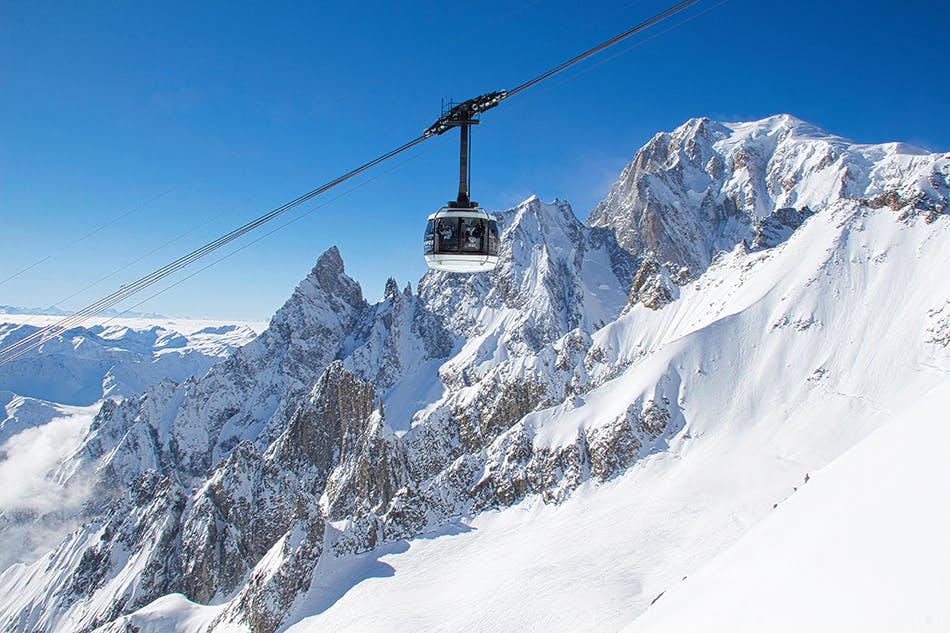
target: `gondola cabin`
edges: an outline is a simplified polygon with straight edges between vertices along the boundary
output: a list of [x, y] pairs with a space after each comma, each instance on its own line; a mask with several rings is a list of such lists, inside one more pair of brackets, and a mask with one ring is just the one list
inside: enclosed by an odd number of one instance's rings
[[444, 107], [442, 117], [425, 131], [425, 136], [441, 134], [457, 126], [460, 131], [459, 160], [459, 185], [457, 198], [429, 217], [424, 238], [424, 258], [431, 269], [453, 272], [468, 273], [492, 271], [498, 262], [499, 234], [496, 220], [470, 199], [469, 182], [470, 149], [469, 138], [469, 127], [478, 124], [477, 115], [482, 109], [493, 106], [503, 97], [503, 93], [491, 93], [457, 105], [450, 102], [448, 111]]
[[468, 273], [494, 270], [498, 260], [499, 233], [496, 220], [481, 208], [476, 207], [470, 208], [446, 207], [429, 216], [424, 239], [424, 256], [429, 267], [438, 270]]

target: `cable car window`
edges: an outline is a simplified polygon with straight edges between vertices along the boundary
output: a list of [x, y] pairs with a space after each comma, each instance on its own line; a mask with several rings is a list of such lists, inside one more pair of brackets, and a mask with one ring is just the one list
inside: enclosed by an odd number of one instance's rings
[[438, 220], [437, 233], [439, 240], [438, 252], [457, 252], [459, 244], [458, 220], [454, 218], [444, 218]]
[[461, 221], [461, 229], [462, 243], [461, 250], [464, 252], [483, 252], [483, 239], [484, 235], [483, 220], [480, 218], [463, 218]]
[[424, 253], [429, 254], [433, 253], [435, 248], [435, 220], [429, 220], [426, 227], [424, 238]]
[[500, 239], [497, 222], [493, 220], [489, 220], [487, 223], [489, 228], [488, 235], [488, 254], [492, 256], [497, 256]]

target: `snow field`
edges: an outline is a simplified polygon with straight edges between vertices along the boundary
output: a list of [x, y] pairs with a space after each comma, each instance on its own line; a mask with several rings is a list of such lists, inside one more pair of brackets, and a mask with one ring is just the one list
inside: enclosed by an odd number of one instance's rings
[[946, 538], [950, 527], [950, 471], [947, 467], [944, 448], [950, 440], [946, 412], [950, 406], [950, 385], [946, 380], [863, 441], [811, 477], [808, 483], [729, 549], [681, 583], [677, 583], [641, 617], [622, 630], [626, 633], [654, 633], [695, 630], [749, 632], [767, 630], [779, 633], [812, 630], [882, 633], [950, 630], [950, 539]]

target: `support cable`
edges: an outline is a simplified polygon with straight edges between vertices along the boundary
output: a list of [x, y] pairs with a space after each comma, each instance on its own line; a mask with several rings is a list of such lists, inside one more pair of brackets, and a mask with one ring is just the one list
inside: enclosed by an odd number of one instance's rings
[[464, 121], [470, 121], [481, 113], [522, 92], [613, 45], [665, 20], [700, 0], [683, 0], [622, 33], [576, 56], [509, 91], [498, 91], [485, 94], [457, 105], [444, 114], [420, 136], [393, 150], [380, 156], [232, 231], [129, 284], [121, 286], [118, 290], [94, 303], [0, 350], [0, 366], [13, 361], [38, 348], [47, 341], [121, 302], [283, 214], [359, 174], [412, 148], [433, 136], [440, 135]]
[[116, 305], [129, 297], [154, 284], [212, 252], [230, 243], [251, 231], [343, 182], [419, 144], [428, 137], [420, 136], [406, 144], [379, 157], [303, 195], [203, 246], [130, 284], [124, 285], [111, 294], [65, 318], [49, 326], [40, 329], [28, 336], [0, 350], [0, 365], [10, 362], [39, 347], [44, 343], [69, 329], [77, 326], [93, 316]]
[[507, 96], [510, 97], [522, 92], [547, 79], [613, 45], [659, 23], [694, 4], [700, 0], [684, 0], [660, 13], [616, 36], [582, 53], [552, 69], [508, 91]]

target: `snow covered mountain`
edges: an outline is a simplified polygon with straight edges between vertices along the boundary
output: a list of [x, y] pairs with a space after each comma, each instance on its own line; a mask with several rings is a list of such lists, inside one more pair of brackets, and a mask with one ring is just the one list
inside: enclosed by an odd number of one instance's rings
[[[165, 378], [180, 381], [192, 375], [202, 375], [215, 363], [255, 337], [255, 332], [245, 325], [226, 325], [210, 326], [183, 333], [164, 326], [135, 327], [122, 323], [72, 328], [45, 342], [42, 347], [13, 362], [0, 366], [0, 391], [8, 391], [23, 396], [71, 406], [88, 406], [104, 398], [118, 398], [140, 394], [149, 386]], [[0, 324], [0, 347], [6, 347], [35, 334], [41, 327], [12, 320]]]
[[[0, 451], [7, 440], [27, 429], [44, 426], [53, 420], [71, 416], [89, 407], [98, 407], [104, 399], [120, 399], [139, 395], [152, 385], [164, 379], [180, 381], [205, 374], [211, 366], [254, 338], [257, 334], [247, 325], [214, 324], [201, 322], [176, 322], [175, 327], [186, 325], [181, 333], [166, 325], [144, 325], [134, 319], [124, 319], [116, 323], [73, 328], [49, 340], [39, 349], [0, 367]], [[43, 326], [23, 321], [44, 319], [35, 315], [25, 315], [0, 324], [0, 347], [5, 347], [32, 335]]]
[[[178, 380], [206, 373], [210, 366], [257, 336], [249, 327], [208, 322], [175, 321], [158, 326], [127, 318], [66, 331], [20, 359], [0, 367], [0, 475], [11, 483], [0, 497], [0, 536], [7, 544], [0, 556], [0, 565], [7, 566], [41, 547], [43, 552], [74, 528], [72, 519], [82, 502], [77, 490], [61, 485], [47, 475], [78, 447], [103, 401], [138, 395], [160, 379], [171, 378]], [[57, 321], [43, 316], [10, 314], [0, 326], [0, 346], [5, 346], [36, 332], [43, 324]]]
[[327, 250], [261, 336], [199, 378], [160, 381], [138, 396], [102, 406], [78, 450], [58, 465], [55, 482], [89, 490], [76, 531], [43, 557], [0, 573], [0, 624], [9, 630], [254, 630], [619, 630], [647, 611], [655, 597], [741, 539], [799, 484], [926, 394], [950, 389], [950, 291], [942, 277], [950, 262], [950, 155], [927, 154], [902, 145], [857, 146], [786, 115], [738, 125], [695, 119], [645, 145], [585, 225], [564, 202], [543, 203], [534, 197], [498, 216], [503, 233], [499, 267], [485, 276], [427, 272], [415, 292], [392, 281], [380, 303], [367, 305], [336, 249]]
[[821, 211], [842, 200], [855, 200], [872, 209], [886, 207], [898, 212], [922, 214], [928, 222], [945, 212], [950, 190], [947, 185], [945, 160], [905, 144], [856, 145], [787, 114], [747, 123], [719, 123], [705, 118], [693, 119], [671, 133], [658, 133], [625, 169], [605, 200], [591, 213], [590, 224], [613, 228], [621, 245], [645, 258], [657, 278], [662, 265], [664, 279], [693, 279], [703, 272], [716, 254], [743, 242], [754, 248], [770, 248], [782, 242], [813, 213]]
[[[16, 306], [0, 305], [0, 315], [16, 315], [35, 316], [40, 315], [64, 317], [73, 314], [70, 312], [54, 306], [45, 308], [25, 308]], [[146, 313], [131, 311], [122, 311], [111, 308], [98, 313], [100, 317], [120, 317], [126, 319], [135, 319], [166, 320], [169, 318], [163, 315], [155, 313]]]

